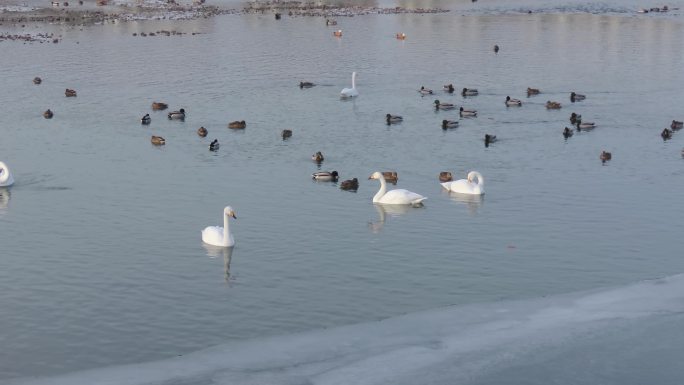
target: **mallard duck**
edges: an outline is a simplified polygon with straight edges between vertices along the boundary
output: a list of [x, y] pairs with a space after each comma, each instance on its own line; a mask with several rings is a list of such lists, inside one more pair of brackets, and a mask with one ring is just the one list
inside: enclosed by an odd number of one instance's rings
[[159, 136], [152, 136], [151, 139], [151, 143], [154, 145], [165, 145], [165, 140], [163, 137]]
[[386, 181], [390, 183], [395, 184], [398, 182], [398, 173], [394, 171], [383, 171], [382, 174], [385, 180]]
[[315, 84], [311, 82], [308, 82], [300, 81], [300, 85], [299, 83], [300, 88], [311, 88], [315, 86]]
[[454, 93], [455, 89], [453, 85], [454, 84], [443, 85], [443, 90], [449, 93]]
[[588, 131], [594, 129], [595, 127], [595, 123], [593, 122], [585, 122], [577, 121], [576, 125], [577, 129], [578, 132], [582, 130]]
[[68, 87], [65, 91], [65, 96], [68, 97], [76, 97], [77, 95], [76, 91], [72, 89], [68, 89]]
[[42, 80], [40, 77], [36, 77], [33, 79], [33, 83], [37, 85], [40, 84], [41, 84]]
[[153, 102], [152, 105], [152, 109], [155, 110], [164, 110], [168, 108], [168, 106], [166, 103], [158, 102]]
[[403, 117], [396, 115], [386, 114], [386, 121], [387, 125], [393, 124], [395, 123], [399, 123], [403, 121]]
[[585, 97], [587, 96], [580, 94], [576, 94], [575, 92], [571, 92], [570, 97], [571, 102], [581, 101], [587, 98]]
[[282, 131], [281, 135], [283, 140], [284, 140], [291, 137], [292, 135], [292, 130], [286, 129]]
[[228, 128], [235, 129], [242, 129], [246, 128], [246, 123], [243, 119], [242, 121], [235, 121], [231, 122], [228, 124]]
[[454, 128], [458, 127], [459, 123], [458, 121], [448, 120], [447, 121], [446, 119], [442, 121], [442, 129], [446, 130], [446, 129], [450, 128]]
[[472, 109], [465, 109], [462, 107], [460, 107], [460, 116], [463, 117], [476, 117], [477, 115], [477, 111]]
[[577, 122], [581, 122], [581, 115], [579, 115], [574, 112], [570, 115], [570, 121], [572, 125], [576, 125]]
[[149, 125], [151, 122], [151, 116], [150, 118], [149, 114], [145, 114], [141, 119], [141, 124], [144, 125]]
[[202, 126], [203, 127], [198, 128], [197, 133], [200, 137], [206, 137], [208, 134], [208, 130]]
[[347, 190], [351, 190], [355, 191], [358, 190], [359, 184], [357, 177], [352, 179], [343, 181], [340, 185], [340, 189]]
[[210, 143], [209, 148], [209, 150], [212, 151], [217, 151], [220, 147], [220, 145], [217, 139], [215, 139]]
[[281, 14], [279, 13], [275, 13], [275, 20], [280, 20], [281, 18]]
[[670, 127], [672, 129], [670, 130], [676, 131], [682, 129], [684, 126], [684, 122], [680, 121], [673, 120]]
[[336, 30], [338, 31], [334, 31], [333, 34], [336, 37], [342, 37], [342, 30]]
[[436, 100], [434, 101], [435, 107], [436, 109], [447, 110], [454, 109], [455, 107], [455, 105], [450, 103], [442, 103], [438, 100]]
[[312, 174], [312, 179], [319, 181], [337, 181], [338, 179], [338, 172], [336, 171], [332, 171], [330, 172], [326, 171], [322, 171], [320, 172], [316, 172]]
[[312, 155], [312, 160], [318, 163], [320, 163], [324, 160], [324, 156], [323, 156], [322, 152], [319, 151]]
[[485, 134], [484, 143], [485, 141], [485, 146], [487, 147], [490, 146], [488, 145], [497, 141], [497, 139], [496, 135]]
[[452, 172], [444, 171], [439, 173], [439, 180], [442, 182], [448, 182], [453, 180]]
[[326, 25], [337, 25], [337, 21], [333, 19], [326, 19]]
[[433, 91], [430, 89], [428, 89], [423, 86], [421, 86], [421, 88], [417, 91], [422, 95], [428, 95], [433, 94]]
[[183, 120], [185, 119], [185, 111], [182, 107], [179, 111], [175, 111], [171, 112], [168, 113], [168, 119]]
[[494, 45], [493, 49], [496, 55], [498, 53], [500, 48], [499, 47], [498, 45]]
[[529, 96], [536, 95], [540, 94], [540, 90], [539, 89], [531, 88], [528, 87], [527, 90], [527, 95]]
[[563, 131], [563, 135], [566, 139], [570, 137], [574, 134], [574, 130], [571, 129], [567, 127], [565, 127]]
[[514, 99], [509, 96], [507, 96], [505, 102], [506, 106], [521, 106], [522, 104], [522, 102], [518, 99]]
[[606, 151], [602, 151], [602, 152], [600, 155], [600, 160], [605, 163], [607, 161], [608, 161], [612, 159], [612, 155], [611, 153]]
[[477, 93], [479, 93], [477, 89], [467, 88], [463, 88], [461, 93], [463, 97], [464, 96], [474, 96], [479, 94]]
[[49, 119], [51, 119], [53, 116], [53, 112], [49, 109], [47, 110], [43, 113], [44, 118]]
[[396, 33], [395, 37], [397, 38], [395, 39], [401, 40], [405, 40], [406, 38], [406, 34], [404, 33]]
[[560, 109], [561, 107], [561, 103], [559, 102], [551, 101], [547, 101], [546, 106], [547, 109]]
[[665, 128], [661, 133], [661, 138], [662, 136], [663, 140], [667, 140], [672, 138], [673, 131], [667, 128]]

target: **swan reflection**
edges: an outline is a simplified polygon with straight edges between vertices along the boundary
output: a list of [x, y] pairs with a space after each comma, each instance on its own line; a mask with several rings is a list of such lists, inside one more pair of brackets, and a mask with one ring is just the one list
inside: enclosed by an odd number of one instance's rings
[[457, 202], [466, 206], [470, 215], [476, 215], [480, 207], [483, 203], [484, 199], [484, 195], [478, 195], [466, 194], [455, 192], [448, 192], [443, 189], [443, 193], [448, 194], [451, 200]]
[[397, 217], [401, 215], [405, 214], [409, 212], [409, 210], [416, 208], [410, 205], [393, 205], [373, 204], [378, 214], [379, 219], [377, 221], [373, 221], [369, 222], [369, 227], [373, 233], [377, 233], [381, 231], [387, 219], [393, 217]]
[[[9, 203], [10, 197], [10, 192], [8, 188], [0, 187], [0, 210], [3, 210], [7, 208]], [[1, 211], [0, 211], [1, 214], [3, 212]]]
[[234, 248], [235, 247], [222, 247], [214, 246], [203, 243], [202, 245], [207, 252], [207, 256], [215, 258], [223, 257], [224, 263], [224, 278], [226, 282], [230, 282], [230, 265]]

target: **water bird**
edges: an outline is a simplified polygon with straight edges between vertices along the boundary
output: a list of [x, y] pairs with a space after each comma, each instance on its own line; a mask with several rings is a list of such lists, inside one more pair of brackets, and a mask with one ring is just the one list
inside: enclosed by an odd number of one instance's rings
[[578, 132], [582, 130], [588, 131], [594, 129], [596, 126], [594, 122], [585, 122], [577, 121], [576, 124], [577, 130]]
[[448, 182], [453, 180], [453, 178], [452, 173], [447, 171], [442, 171], [444, 172], [440, 172], [439, 177], [440, 182]]
[[496, 135], [485, 134], [484, 141], [486, 147], [489, 147], [490, 144], [496, 142], [497, 140], [497, 139]]
[[315, 86], [315, 84], [311, 82], [305, 81], [300, 81], [299, 87], [301, 88], [299, 89], [307, 88], [311, 88]]
[[327, 26], [332, 25], [337, 25], [337, 21], [333, 19], [326, 19], [326, 24]]
[[165, 145], [165, 140], [163, 137], [159, 136], [154, 136], [154, 134], [151, 138], [151, 143], [158, 146], [161, 145]]
[[496, 55], [499, 52], [500, 48], [498, 45], [494, 45], [493, 49]]
[[570, 122], [572, 125], [576, 125], [578, 123], [576, 122], [581, 122], [581, 115], [579, 115], [574, 112], [570, 114]]
[[168, 113], [168, 119], [180, 120], [184, 120], [185, 118], [185, 111], [182, 107], [179, 111], [175, 111], [171, 112]]
[[386, 121], [387, 125], [393, 124], [395, 123], [399, 123], [403, 121], [403, 117], [396, 115], [392, 115], [388, 113], [387, 115], [386, 113]]
[[342, 37], [342, 30], [340, 29], [341, 30], [334, 31], [333, 34], [335, 37]]
[[563, 131], [563, 135], [566, 139], [570, 137], [574, 134], [574, 130], [571, 129], [567, 127], [565, 127]]
[[8, 187], [14, 184], [14, 179], [11, 172], [9, 168], [4, 162], [0, 161], [0, 187]]
[[50, 119], [54, 116], [53, 112], [49, 109], [43, 113], [44, 118], [49, 119]]
[[560, 102], [552, 101], [547, 101], [546, 106], [547, 109], [559, 109], [561, 108], [561, 104]]
[[600, 155], [600, 159], [602, 162], [603, 163], [612, 159], [612, 155], [611, 153], [604, 150]]
[[339, 176], [337, 171], [332, 171], [330, 172], [326, 171], [322, 171], [320, 172], [316, 172], [312, 174], [312, 179], [319, 181], [337, 181]]
[[438, 100], [435, 100], [434, 102], [436, 110], [447, 110], [454, 109], [455, 107], [455, 105], [450, 103], [442, 103]]
[[324, 158], [323, 153], [319, 151], [312, 155], [312, 160], [318, 163], [319, 163], [323, 162]]
[[672, 138], [673, 131], [667, 128], [665, 128], [661, 133], [661, 138], [662, 136], [663, 140], [667, 140]]
[[42, 83], [42, 79], [39, 77], [34, 77], [33, 82], [34, 84], [38, 85]]
[[275, 13], [275, 20], [280, 20], [281, 18], [281, 14], [279, 13]]
[[422, 95], [428, 95], [433, 94], [433, 91], [430, 89], [428, 89], [423, 86], [421, 86], [421, 88], [417, 91]]
[[382, 174], [384, 179], [388, 182], [396, 185], [398, 181], [398, 173], [395, 171], [383, 171]]
[[77, 95], [76, 91], [72, 89], [68, 89], [68, 87], [65, 91], [65, 96], [68, 97], [76, 97]]
[[476, 117], [477, 115], [477, 111], [472, 109], [464, 109], [464, 107], [460, 107], [460, 113], [459, 113], [461, 117]]
[[141, 124], [144, 125], [149, 125], [151, 122], [151, 118], [149, 114], [145, 114], [141, 119]]
[[475, 96], [479, 94], [479, 92], [477, 89], [469, 88], [463, 88], [461, 94], [463, 96]]
[[246, 123], [243, 119], [242, 121], [235, 121], [231, 122], [228, 124], [228, 128], [235, 129], [245, 129], [246, 127]]
[[527, 91], [528, 98], [530, 96], [531, 96], [540, 94], [540, 90], [535, 88], [529, 88], [528, 86]]
[[235, 243], [234, 238], [229, 227], [229, 217], [236, 219], [235, 211], [230, 206], [226, 206], [223, 211], [224, 227], [216, 226], [209, 226], [202, 230], [202, 241], [210, 245], [222, 247], [232, 247]]
[[215, 139], [210, 143], [209, 148], [209, 150], [212, 151], [217, 151], [220, 147], [220, 145], [217, 139]]
[[343, 181], [340, 185], [340, 189], [346, 190], [350, 190], [354, 191], [358, 190], [359, 184], [357, 177], [352, 179]]
[[359, 94], [356, 88], [355, 82], [356, 78], [356, 72], [352, 72], [352, 87], [350, 88], [343, 88], [340, 94], [341, 98], [352, 98], [358, 96]]
[[[476, 171], [471, 171], [467, 174], [467, 178], [454, 181], [441, 183], [442, 186], [449, 191], [463, 194], [478, 195], [482, 195], [485, 193], [484, 188], [484, 179], [480, 173]], [[475, 179], [478, 182], [474, 182]]]
[[166, 103], [158, 102], [153, 102], [152, 105], [152, 109], [155, 110], [164, 110], [168, 108], [168, 106]]
[[453, 85], [454, 84], [443, 85], [443, 90], [449, 93], [454, 93], [455, 89]]
[[286, 129], [284, 129], [281, 133], [282, 139], [285, 140], [291, 137], [292, 135], [292, 130]]
[[405, 40], [406, 38], [406, 34], [404, 33], [396, 33], [395, 37], [397, 38], [395, 39], [401, 40]]
[[458, 121], [450, 120], [446, 120], [446, 119], [442, 121], [442, 123], [441, 127], [445, 130], [449, 128], [456, 128], [459, 126], [459, 122]]
[[572, 93], [571, 91], [570, 98], [571, 102], [581, 101], [587, 98], [586, 97], [586, 96], [581, 94], [577, 94], [573, 91]]
[[676, 131], [682, 129], [684, 126], [684, 122], [680, 121], [673, 120], [670, 126], [670, 129], [674, 131]]
[[522, 104], [522, 102], [518, 99], [514, 99], [509, 96], [507, 96], [505, 102], [506, 106], [521, 106]]
[[403, 189], [398, 189], [387, 191], [386, 181], [382, 173], [376, 170], [368, 179], [380, 180], [380, 188], [372, 199], [373, 203], [390, 204], [413, 205], [419, 205], [427, 198], [419, 194]]
[[198, 136], [202, 137], [206, 137], [208, 134], [208, 130], [202, 126], [203, 127], [198, 128], [197, 132]]

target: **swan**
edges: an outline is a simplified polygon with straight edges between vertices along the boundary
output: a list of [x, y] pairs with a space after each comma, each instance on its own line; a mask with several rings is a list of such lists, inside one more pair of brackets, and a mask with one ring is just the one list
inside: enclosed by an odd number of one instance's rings
[[540, 94], [540, 90], [539, 89], [531, 88], [528, 87], [527, 90], [527, 95], [529, 96], [536, 95]]
[[341, 98], [352, 98], [358, 96], [359, 94], [356, 88], [355, 84], [356, 76], [356, 72], [352, 72], [352, 87], [350, 88], [343, 88], [340, 94]]
[[0, 161], [0, 187], [8, 187], [14, 184], [14, 180], [12, 175], [8, 167], [4, 162]]
[[223, 211], [224, 221], [224, 227], [216, 226], [209, 226], [202, 230], [202, 241], [207, 244], [215, 246], [226, 247], [232, 247], [235, 243], [233, 236], [230, 231], [229, 224], [229, 217], [237, 218], [234, 211], [230, 206], [226, 206]]
[[462, 96], [474, 96], [479, 94], [478, 90], [476, 89], [463, 88], [462, 93], [461, 91]]
[[465, 109], [462, 107], [460, 107], [460, 116], [463, 117], [476, 117], [477, 115], [477, 111], [472, 109]]
[[580, 94], [576, 94], [575, 92], [571, 92], [570, 97], [571, 102], [581, 101], [587, 98], [585, 97], [587, 96]]
[[197, 130], [197, 134], [201, 137], [206, 137], [208, 133], [208, 130], [202, 126]]
[[356, 191], [357, 190], [359, 185], [357, 177], [352, 179], [343, 181], [340, 185], [340, 189], [352, 191]]
[[395, 123], [399, 123], [403, 121], [403, 117], [396, 115], [386, 114], [386, 121], [387, 125], [389, 125]]
[[511, 98], [508, 95], [505, 102], [506, 106], [521, 106], [522, 104], [522, 102], [520, 100]]
[[380, 181], [380, 188], [379, 190], [372, 199], [373, 203], [408, 205], [417, 205], [422, 203], [427, 198], [419, 194], [403, 189], [398, 189], [387, 191], [387, 185], [382, 173], [376, 170], [368, 179], [375, 179]]
[[454, 109], [455, 107], [455, 105], [450, 103], [442, 103], [438, 100], [436, 100], [434, 101], [435, 107], [436, 109], [447, 110]]
[[[482, 176], [478, 171], [472, 171], [467, 174], [467, 179], [462, 179], [450, 182], [441, 183], [442, 186], [449, 191], [454, 192], [465, 194], [478, 195], [484, 195], [484, 190], [483, 186], [484, 184], [484, 180]], [[476, 177], [477, 183], [472, 182]]]
[[149, 114], [145, 114], [141, 119], [141, 124], [144, 125], [149, 125], [151, 122], [151, 116], [150, 118]]
[[184, 120], [185, 118], [185, 111], [182, 107], [179, 111], [175, 111], [168, 113], [168, 119], [173, 119]]
[[312, 174], [312, 179], [319, 181], [337, 181], [338, 179], [338, 172], [336, 171], [329, 172], [327, 171], [323, 171], [321, 172], [317, 172]]

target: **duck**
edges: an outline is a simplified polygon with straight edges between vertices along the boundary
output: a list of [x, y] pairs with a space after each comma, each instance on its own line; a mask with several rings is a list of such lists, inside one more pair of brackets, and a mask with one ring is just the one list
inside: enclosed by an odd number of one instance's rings
[[236, 215], [231, 206], [226, 206], [223, 211], [224, 223], [224, 227], [216, 226], [209, 226], [202, 230], [202, 241], [207, 244], [220, 247], [231, 247], [235, 245], [235, 241], [229, 227], [229, 217], [236, 219]]
[[507, 96], [505, 102], [506, 106], [521, 106], [522, 104], [522, 102], [518, 99], [514, 99], [509, 96]]
[[164, 110], [168, 108], [168, 106], [166, 103], [158, 102], [153, 102], [152, 105], [152, 110]]
[[202, 137], [206, 137], [208, 134], [208, 130], [202, 126], [203, 127], [198, 128], [197, 132], [198, 136]]
[[459, 125], [459, 121], [447, 120], [446, 119], [442, 121], [442, 129], [447, 130], [445, 129], [452, 128], [457, 128]]
[[[484, 195], [484, 179], [480, 173], [476, 171], [471, 171], [467, 174], [467, 178], [454, 181], [441, 183], [442, 186], [449, 191], [463, 194], [478, 195]], [[476, 178], [477, 183], [473, 182]]]
[[342, 30], [340, 29], [341, 30], [334, 31], [333, 34], [335, 37], [342, 37]]
[[326, 19], [326, 24], [327, 26], [332, 25], [337, 25], [337, 21], [333, 19]]
[[145, 114], [141, 119], [141, 124], [144, 125], [149, 125], [151, 122], [151, 118], [149, 114]]
[[175, 111], [171, 112], [168, 113], [168, 119], [183, 120], [185, 119], [185, 111], [182, 107], [179, 111]]
[[529, 88], [528, 86], [527, 91], [527, 95], [530, 96], [536, 95], [540, 94], [540, 90], [535, 88]]
[[670, 129], [674, 131], [676, 131], [682, 129], [684, 126], [684, 122], [680, 121], [673, 120], [670, 126]]
[[359, 184], [358, 179], [356, 178], [352, 178], [354, 179], [346, 180], [340, 183], [340, 189], [345, 190], [349, 190], [354, 191], [358, 190]]
[[434, 102], [436, 110], [447, 110], [454, 109], [455, 107], [455, 105], [450, 103], [442, 103], [438, 100], [435, 100]]
[[324, 158], [323, 153], [319, 151], [312, 155], [312, 160], [318, 163], [319, 163], [323, 162]]
[[421, 88], [417, 91], [422, 95], [429, 95], [433, 94], [433, 91], [430, 89], [428, 89], [423, 86], [421, 86]]
[[398, 173], [394, 171], [383, 171], [382, 174], [386, 182], [387, 181], [388, 182], [396, 185], [396, 184], [398, 181]]
[[567, 127], [565, 127], [563, 131], [563, 135], [566, 139], [570, 137], [574, 134], [574, 130], [571, 129]]
[[281, 133], [282, 139], [285, 140], [291, 137], [292, 135], [292, 130], [286, 129], [284, 129]]
[[344, 88], [341, 90], [340, 97], [344, 99], [353, 98], [358, 96], [359, 94], [358, 90], [357, 90], [355, 85], [356, 75], [356, 71], [352, 72], [352, 87], [350, 88]]
[[414, 206], [421, 205], [423, 201], [427, 199], [425, 196], [403, 189], [398, 189], [387, 191], [386, 181], [382, 173], [376, 170], [368, 179], [378, 180], [380, 183], [380, 188], [374, 196], [372, 200], [373, 203], [386, 204], [412, 205]]
[[561, 103], [559, 102], [551, 101], [547, 101], [546, 106], [547, 109], [560, 109], [561, 107]]
[[484, 140], [485, 144], [486, 147], [490, 146], [488, 145], [497, 141], [497, 139], [496, 135], [485, 134]]
[[595, 123], [593, 122], [585, 122], [577, 121], [576, 124], [577, 130], [578, 132], [582, 130], [588, 131], [594, 129], [595, 127]]
[[49, 109], [43, 113], [44, 118], [49, 119], [50, 119], [54, 116], [53, 112]]
[[448, 182], [453, 180], [452, 172], [444, 171], [439, 173], [439, 180], [442, 182]]
[[76, 97], [77, 95], [76, 91], [72, 89], [68, 89], [68, 87], [65, 91], [65, 96], [68, 97]]
[[151, 143], [158, 146], [161, 145], [165, 145], [165, 140], [163, 137], [159, 136], [154, 136], [154, 134], [151, 138]]
[[395, 39], [401, 40], [405, 40], [406, 38], [406, 34], [404, 33], [396, 33], [395, 37], [397, 38]]
[[246, 128], [246, 123], [243, 119], [242, 121], [235, 121], [231, 122], [228, 124], [228, 128], [235, 129], [242, 129]]
[[463, 96], [474, 96], [479, 94], [477, 93], [479, 93], [477, 89], [467, 88], [463, 88], [461, 94]]
[[330, 172], [326, 171], [322, 171], [320, 172], [316, 172], [312, 174], [312, 179], [319, 181], [337, 181], [338, 179], [338, 172], [336, 171], [332, 171]]
[[33, 82], [34, 84], [38, 85], [42, 83], [42, 79], [39, 77], [34, 77]]
[[315, 86], [315, 84], [311, 82], [300, 81], [299, 87], [301, 88], [299, 89], [307, 88], [311, 88]]
[[494, 45], [493, 49], [496, 55], [497, 53], [498, 55], [498, 53], [500, 49], [501, 48], [497, 45]]
[[570, 116], [570, 121], [572, 125], [576, 125], [577, 122], [581, 122], [581, 115], [576, 114], [574, 111]]
[[447, 84], [449, 85], [444, 85], [443, 88], [444, 91], [450, 93], [454, 93], [455, 89], [453, 85], [454, 84]]
[[612, 155], [611, 153], [604, 150], [600, 155], [600, 160], [604, 163], [612, 159]]
[[388, 113], [387, 115], [386, 113], [386, 121], [387, 125], [393, 124], [395, 123], [399, 123], [403, 121], [403, 117], [396, 115], [392, 115]]
[[586, 97], [586, 96], [581, 94], [577, 94], [573, 91], [572, 93], [571, 91], [570, 98], [571, 102], [581, 101], [587, 98]]
[[217, 139], [215, 139], [210, 143], [209, 148], [209, 150], [212, 151], [217, 151], [220, 147], [220, 145]]
[[460, 107], [460, 116], [463, 117], [476, 117], [477, 115], [477, 111], [472, 109], [464, 109], [464, 107]]
[[14, 179], [11, 172], [9, 168], [4, 162], [0, 161], [0, 187], [8, 187], [13, 185], [14, 183]]
[[661, 138], [662, 136], [663, 140], [667, 140], [672, 138], [673, 131], [667, 128], [665, 128], [661, 133]]

